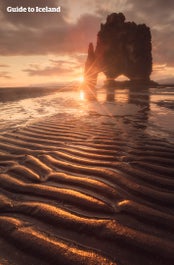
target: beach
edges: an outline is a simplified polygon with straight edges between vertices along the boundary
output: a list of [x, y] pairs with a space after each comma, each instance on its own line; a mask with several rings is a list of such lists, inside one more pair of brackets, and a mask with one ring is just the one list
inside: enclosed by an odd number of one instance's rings
[[173, 123], [174, 113], [173, 107], [174, 95], [173, 87], [163, 87], [165, 88], [135, 89], [128, 88], [113, 90], [103, 88], [89, 93], [80, 88], [76, 90], [52, 90], [49, 94], [40, 93], [21, 97], [15, 96], [10, 99], [5, 96], [0, 103], [1, 114], [0, 119], [0, 207], [1, 211], [0, 220], [0, 265], [13, 264], [17, 265], [30, 264], [76, 264], [159, 265], [174, 265], [174, 238], [173, 234], [174, 226], [174, 169], [173, 165], [174, 145], [174, 127]]

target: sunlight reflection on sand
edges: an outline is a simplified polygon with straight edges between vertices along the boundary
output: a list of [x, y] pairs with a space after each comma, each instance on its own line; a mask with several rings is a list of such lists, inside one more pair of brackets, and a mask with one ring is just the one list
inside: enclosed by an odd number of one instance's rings
[[[129, 122], [133, 123], [137, 123], [136, 126], [142, 126], [142, 122], [146, 128], [146, 132], [153, 135], [157, 135], [161, 137], [170, 137], [174, 129], [174, 124], [170, 121], [174, 119], [174, 114], [173, 110], [165, 106], [165, 102], [172, 101], [174, 100], [174, 95], [173, 91], [166, 88], [167, 89], [150, 89], [150, 91], [132, 91], [128, 89], [107, 90], [103, 89], [94, 90], [90, 94], [83, 90], [63, 91], [44, 96], [46, 95], [33, 98], [26, 98], [14, 101], [0, 102], [0, 127], [1, 131], [18, 127], [23, 126], [29, 123], [34, 122], [39, 119], [59, 113], [63, 114], [68, 113], [72, 114], [77, 117], [89, 115], [94, 115], [103, 116], [128, 118]], [[162, 102], [160, 106], [159, 102]]]

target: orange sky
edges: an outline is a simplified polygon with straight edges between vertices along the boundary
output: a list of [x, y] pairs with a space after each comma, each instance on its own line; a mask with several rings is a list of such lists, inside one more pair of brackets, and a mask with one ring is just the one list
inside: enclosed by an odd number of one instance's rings
[[[0, 86], [26, 86], [31, 85], [64, 82], [69, 82], [77, 80], [83, 75], [83, 70], [88, 43], [92, 41], [96, 44], [96, 35], [99, 29], [101, 22], [105, 21], [107, 14], [114, 12], [123, 12], [127, 20], [139, 23], [146, 23], [151, 29], [152, 33], [153, 55], [153, 71], [151, 79], [158, 81], [170, 82], [174, 82], [174, 60], [173, 45], [174, 41], [173, 26], [174, 18], [173, 14], [174, 0], [153, 0], [149, 1], [143, 0], [85, 0], [81, 1], [77, 0], [70, 1], [56, 0], [1, 0], [0, 5], [0, 37]], [[49, 13], [8, 13], [6, 9], [9, 6], [43, 6], [56, 7], [60, 5], [62, 12], [53, 14]]]

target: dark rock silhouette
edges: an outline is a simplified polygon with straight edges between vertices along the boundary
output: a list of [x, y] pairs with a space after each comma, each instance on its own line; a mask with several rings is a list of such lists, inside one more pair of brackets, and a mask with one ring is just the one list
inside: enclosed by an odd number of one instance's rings
[[90, 43], [88, 51], [88, 55], [85, 66], [85, 79], [87, 83], [93, 82], [91, 83], [95, 84], [96, 82], [98, 73], [103, 72], [106, 76], [108, 82], [112, 83], [114, 79], [121, 75], [125, 75], [127, 77], [133, 82], [147, 83], [150, 82], [150, 75], [152, 71], [151, 35], [150, 28], [144, 24], [138, 25], [133, 22], [125, 22], [125, 16], [121, 13], [113, 13], [108, 16], [105, 24], [101, 24], [100, 30], [98, 33], [97, 44], [94, 52], [93, 44]]
[[95, 86], [96, 84], [98, 72], [98, 68], [95, 62], [95, 57], [94, 48], [92, 43], [90, 43], [88, 49], [88, 54], [87, 59], [85, 65], [85, 79], [86, 83], [87, 83], [91, 86]]

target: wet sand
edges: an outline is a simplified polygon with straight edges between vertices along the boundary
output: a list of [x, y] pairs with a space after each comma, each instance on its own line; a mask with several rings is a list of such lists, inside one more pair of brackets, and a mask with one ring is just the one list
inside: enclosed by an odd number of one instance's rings
[[[131, 116], [117, 116], [111, 115], [113, 105], [103, 105], [109, 115], [103, 115], [96, 112], [97, 107], [93, 101], [93, 108], [87, 114], [78, 116], [74, 113], [62, 113], [44, 118], [27, 126], [8, 131], [0, 136], [0, 211], [0, 264], [22, 264], [41, 264], [80, 264], [155, 265], [174, 265], [174, 192], [174, 171], [173, 164], [174, 144], [165, 139], [147, 133], [147, 105], [143, 107], [143, 111]], [[107, 102], [111, 102], [113, 98], [109, 97]]]

